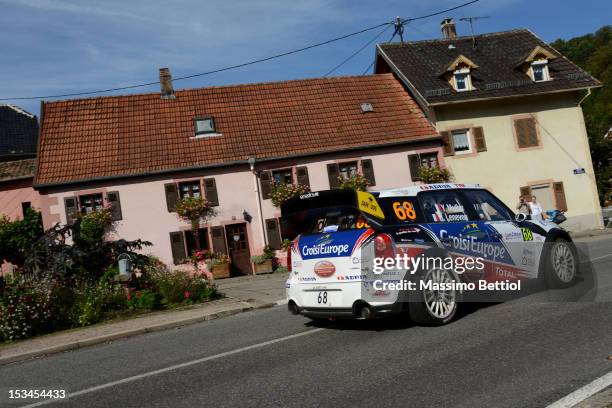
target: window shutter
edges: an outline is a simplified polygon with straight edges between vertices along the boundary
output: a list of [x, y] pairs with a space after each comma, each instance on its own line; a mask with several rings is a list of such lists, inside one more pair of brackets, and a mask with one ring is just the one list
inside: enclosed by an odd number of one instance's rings
[[210, 202], [212, 206], [218, 206], [219, 204], [218, 196], [215, 179], [213, 178], [205, 178], [204, 181], [205, 196], [206, 200]]
[[532, 190], [530, 186], [522, 186], [524, 187], [520, 187], [520, 196], [524, 197], [525, 198], [530, 198], [532, 194]]
[[487, 151], [486, 141], [482, 127], [475, 127], [471, 129], [474, 136], [475, 146], [477, 152], [482, 152]]
[[301, 166], [296, 168], [297, 178], [297, 183], [301, 185], [306, 185], [304, 186], [310, 187], [309, 180], [308, 172], [308, 168], [305, 166]]
[[370, 186], [374, 186], [376, 185], [373, 167], [372, 160], [370, 159], [364, 159], [366, 160], [361, 160], [362, 173], [363, 173], [364, 178], [368, 181], [369, 185]]
[[418, 154], [410, 154], [412, 155], [408, 155], [409, 167], [412, 182], [413, 181], [419, 181], [421, 180], [420, 175], [420, 169], [421, 165], [420, 160], [420, 155]]
[[114, 221], [122, 220], [122, 214], [120, 200], [119, 192], [114, 191], [112, 192], [107, 192], [106, 198], [110, 205], [110, 211], [113, 222]]
[[533, 147], [538, 146], [538, 141], [536, 125], [535, 119], [531, 118], [527, 118], [529, 119], [525, 119], [525, 125], [526, 129], [527, 141], [529, 147]]
[[567, 211], [567, 205], [566, 198], [564, 190], [563, 182], [554, 182], [553, 187], [555, 199], [557, 210], [563, 211]]
[[449, 131], [442, 131], [444, 132], [440, 132], [440, 133], [442, 137], [443, 149], [444, 156], [451, 156], [455, 154], [454, 149], [453, 141], [451, 132]]
[[77, 206], [76, 197], [65, 197], [64, 200], [66, 219], [66, 223], [69, 225], [73, 224], [76, 218], [77, 212]]
[[224, 227], [220, 226], [211, 228], [212, 240], [213, 252], [218, 253], [227, 254], [227, 251], [225, 237]]
[[329, 181], [330, 189], [338, 189], [339, 187], [339, 167], [337, 163], [329, 163], [331, 164], [327, 164], [327, 169]]
[[179, 197], [178, 195], [178, 191], [177, 187], [175, 183], [169, 183], [164, 186], [165, 190], [167, 206], [168, 212], [173, 212], [175, 211], [177, 202]]
[[172, 250], [173, 261], [175, 265], [181, 264], [186, 258], [186, 254], [185, 250], [183, 233], [179, 231], [175, 232], [171, 232], [170, 234], [171, 252]]
[[533, 118], [526, 118], [522, 119], [518, 119], [514, 121], [515, 131], [517, 139], [518, 147], [520, 148], [535, 147], [539, 145], [537, 134], [536, 123]]
[[184, 233], [185, 244], [188, 256], [192, 256], [193, 252], [197, 250], [197, 247], [195, 238], [191, 230], [185, 230]]
[[276, 218], [266, 219], [266, 230], [268, 239], [268, 243], [272, 249], [281, 249], [281, 242], [280, 231], [278, 225], [278, 221]]
[[271, 197], [272, 185], [272, 181], [271, 172], [269, 171], [262, 171], [260, 174], [261, 192], [263, 200], [264, 199], [268, 199]]

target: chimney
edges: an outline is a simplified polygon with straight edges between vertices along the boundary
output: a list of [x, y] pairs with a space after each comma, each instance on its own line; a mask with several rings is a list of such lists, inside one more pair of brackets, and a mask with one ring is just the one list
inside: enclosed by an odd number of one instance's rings
[[444, 39], [453, 39], [457, 36], [455, 24], [453, 19], [451, 18], [445, 18], [441, 23], [441, 28], [442, 34]]
[[161, 88], [161, 99], [174, 99], [175, 97], [172, 82], [172, 77], [169, 68], [159, 68], [159, 80]]

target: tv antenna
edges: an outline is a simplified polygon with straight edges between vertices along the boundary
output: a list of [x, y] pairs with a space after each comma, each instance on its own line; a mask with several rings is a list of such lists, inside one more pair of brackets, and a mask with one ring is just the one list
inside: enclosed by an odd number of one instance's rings
[[486, 19], [491, 17], [489, 16], [473, 16], [469, 17], [465, 17], [458, 19], [461, 21], [465, 21], [469, 22], [471, 31], [473, 46], [472, 48], [475, 49], [476, 47], [475, 37], [474, 26], [474, 21], [482, 19]]

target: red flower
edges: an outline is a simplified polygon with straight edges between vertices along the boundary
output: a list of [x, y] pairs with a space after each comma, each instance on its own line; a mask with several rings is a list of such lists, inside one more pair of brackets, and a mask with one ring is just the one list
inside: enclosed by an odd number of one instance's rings
[[190, 296], [191, 295], [189, 291], [185, 291], [184, 294], [185, 299], [188, 299]]

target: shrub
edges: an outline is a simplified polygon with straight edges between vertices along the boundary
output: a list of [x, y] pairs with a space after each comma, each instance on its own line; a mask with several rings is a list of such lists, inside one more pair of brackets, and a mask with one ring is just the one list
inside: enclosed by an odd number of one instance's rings
[[74, 235], [74, 243], [83, 248], [95, 248], [103, 243], [108, 232], [112, 230], [113, 224], [112, 215], [108, 209], [103, 209], [99, 210], [95, 210], [83, 215], [80, 215], [77, 224], [77, 231]]
[[102, 320], [106, 313], [115, 310], [115, 311], [127, 309], [128, 304], [127, 297], [122, 286], [118, 284], [109, 284], [105, 282], [101, 282], [94, 285], [88, 284], [84, 284], [80, 285], [74, 289], [75, 297], [70, 315], [72, 324], [76, 326], [85, 326], [97, 323]]
[[148, 290], [144, 290], [142, 291], [137, 291], [131, 292], [128, 296], [128, 300], [127, 305], [130, 310], [153, 310], [161, 308], [162, 304], [161, 294]]
[[422, 182], [427, 184], [434, 183], [441, 183], [448, 182], [452, 180], [452, 175], [448, 169], [435, 166], [430, 168], [423, 166], [420, 169], [419, 176]]
[[338, 178], [339, 182], [339, 187], [342, 189], [352, 189], [358, 191], [366, 191], [369, 184], [368, 180], [364, 176], [360, 174], [356, 174], [349, 177], [345, 177], [341, 176]]
[[309, 192], [310, 188], [306, 185], [296, 184], [274, 183], [271, 190], [271, 198], [272, 204], [276, 207], [280, 207], [283, 202], [289, 199]]
[[23, 266], [26, 259], [30, 253], [33, 245], [43, 234], [42, 218], [41, 213], [31, 209], [27, 209], [23, 219], [11, 221], [5, 216], [0, 217], [0, 262], [7, 261], [19, 267]]
[[187, 301], [199, 301], [211, 299], [217, 296], [216, 289], [208, 284], [206, 280], [199, 276], [193, 275], [185, 271], [177, 270], [170, 271], [166, 269], [164, 270], [157, 270], [152, 276], [153, 285], [154, 285], [161, 297], [161, 303], [165, 305], [178, 304]]

